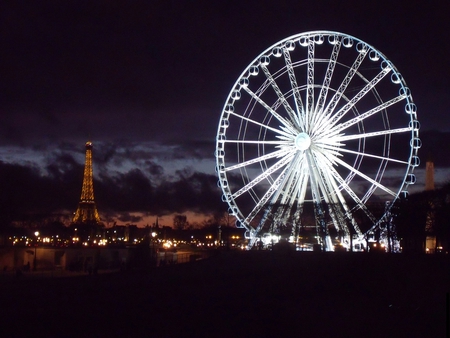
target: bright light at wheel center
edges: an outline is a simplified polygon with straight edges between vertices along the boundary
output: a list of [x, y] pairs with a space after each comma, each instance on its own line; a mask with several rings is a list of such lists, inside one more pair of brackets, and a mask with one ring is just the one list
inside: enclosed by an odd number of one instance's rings
[[298, 150], [304, 151], [309, 148], [311, 144], [311, 140], [308, 134], [307, 134], [303, 132], [297, 135], [295, 139], [295, 145]]

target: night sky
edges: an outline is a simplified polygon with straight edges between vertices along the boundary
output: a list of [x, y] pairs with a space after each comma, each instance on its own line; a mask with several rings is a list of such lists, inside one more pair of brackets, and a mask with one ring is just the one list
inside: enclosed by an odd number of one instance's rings
[[448, 181], [450, 170], [450, 123], [448, 116], [450, 68], [448, 64], [450, 29], [450, 6], [442, 1], [166, 1], [17, 1], [0, 4], [0, 207], [2, 214], [12, 218], [24, 213], [73, 213], [80, 197], [84, 160], [84, 143], [90, 139], [93, 143], [95, 197], [101, 217], [104, 221], [145, 225], [155, 221], [156, 215], [162, 216], [163, 225], [171, 225], [173, 213], [207, 214], [228, 209], [221, 200], [214, 171], [215, 136], [221, 111], [230, 90], [239, 75], [256, 56], [271, 45], [291, 35], [311, 30], [333, 30], [353, 35], [378, 49], [394, 63], [410, 88], [418, 110], [423, 146], [419, 154], [423, 162], [417, 171], [417, 190], [423, 189], [425, 161], [429, 158], [435, 159], [437, 185]]

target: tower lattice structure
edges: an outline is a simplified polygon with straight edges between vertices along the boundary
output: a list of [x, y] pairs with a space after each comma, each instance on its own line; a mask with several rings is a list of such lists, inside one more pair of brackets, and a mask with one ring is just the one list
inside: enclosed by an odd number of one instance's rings
[[79, 204], [73, 220], [74, 223], [100, 223], [100, 219], [95, 202], [94, 197], [93, 178], [92, 155], [92, 149], [93, 147], [92, 142], [88, 141], [85, 146], [86, 148], [85, 163], [83, 180], [81, 196]]

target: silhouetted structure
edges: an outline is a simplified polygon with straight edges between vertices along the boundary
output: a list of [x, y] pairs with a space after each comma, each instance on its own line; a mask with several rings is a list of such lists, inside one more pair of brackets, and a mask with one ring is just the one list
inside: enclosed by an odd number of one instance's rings
[[99, 216], [94, 199], [93, 179], [92, 156], [92, 142], [88, 141], [86, 144], [86, 151], [84, 173], [81, 196], [79, 204], [73, 220], [74, 223], [84, 223], [97, 224], [101, 222]]
[[434, 163], [432, 160], [428, 160], [426, 163], [426, 170], [425, 189], [427, 191], [433, 190], [435, 189], [434, 174]]

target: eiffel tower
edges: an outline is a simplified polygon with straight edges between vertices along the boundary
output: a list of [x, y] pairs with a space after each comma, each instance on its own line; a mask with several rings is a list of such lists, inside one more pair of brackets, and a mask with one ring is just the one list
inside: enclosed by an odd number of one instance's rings
[[84, 173], [81, 196], [79, 204], [73, 220], [74, 223], [78, 223], [97, 224], [101, 222], [99, 216], [94, 199], [93, 180], [92, 155], [92, 142], [88, 141], [85, 146], [86, 148], [85, 162]]

